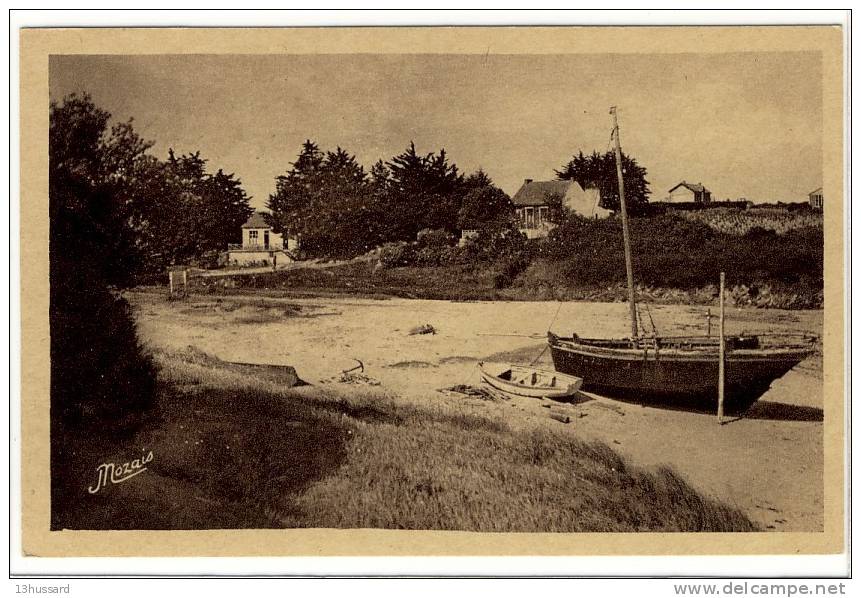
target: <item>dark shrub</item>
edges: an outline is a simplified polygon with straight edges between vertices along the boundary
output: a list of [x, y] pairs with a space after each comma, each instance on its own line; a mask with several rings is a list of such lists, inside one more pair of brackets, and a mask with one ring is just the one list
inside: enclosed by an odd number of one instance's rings
[[439, 248], [451, 246], [455, 239], [453, 235], [444, 229], [422, 229], [416, 236], [417, 243], [420, 248]]
[[470, 259], [482, 261], [492, 261], [516, 255], [527, 250], [527, 238], [512, 223], [506, 222], [478, 229], [477, 235], [469, 240], [463, 248]]
[[[635, 279], [638, 284], [685, 289], [699, 288], [716, 282], [721, 271], [726, 272], [728, 284], [752, 284], [773, 280], [791, 284], [807, 277], [815, 285], [822, 286], [823, 237], [821, 228], [811, 227], [792, 229], [782, 234], [758, 227], [741, 236], [720, 232], [705, 224], [668, 213], [648, 218], [632, 218], [630, 222]], [[624, 248], [620, 218], [597, 220], [570, 218], [550, 233], [548, 239], [537, 247], [537, 255], [564, 264], [562, 270], [567, 282], [577, 285], [610, 285], [625, 282]]]
[[531, 258], [527, 251], [523, 251], [519, 253], [506, 256], [499, 262], [498, 267], [499, 271], [494, 277], [494, 288], [501, 289], [510, 286], [521, 272], [527, 269], [531, 262]]
[[438, 247], [423, 247], [414, 253], [411, 265], [422, 266], [437, 266], [441, 264], [443, 259], [442, 253]]
[[100, 425], [138, 413], [151, 404], [157, 371], [138, 341], [135, 326], [128, 303], [103, 287], [85, 288], [72, 284], [64, 285], [54, 284], [51, 299], [50, 319], [51, 329], [51, 395], [52, 415], [65, 425]]
[[404, 242], [393, 242], [384, 244], [380, 249], [379, 260], [383, 267], [390, 268], [409, 265], [412, 261], [414, 256], [414, 249], [411, 244]]

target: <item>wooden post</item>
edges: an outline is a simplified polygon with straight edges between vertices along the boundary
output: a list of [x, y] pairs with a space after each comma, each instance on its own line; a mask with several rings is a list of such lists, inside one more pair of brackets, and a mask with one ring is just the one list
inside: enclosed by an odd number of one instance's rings
[[707, 311], [707, 336], [710, 337], [711, 335], [711, 324], [712, 316], [710, 308], [708, 308]]
[[183, 296], [187, 296], [187, 270], [183, 269], [182, 273], [183, 289]]
[[172, 297], [174, 293], [174, 288], [173, 271], [169, 269], [168, 273], [169, 277], [169, 296]]
[[718, 382], [718, 406], [717, 415], [719, 424], [723, 423], [724, 408], [725, 378], [725, 320], [724, 299], [725, 289], [725, 272], [720, 272], [719, 334], [720, 338], [719, 343], [719, 359]]

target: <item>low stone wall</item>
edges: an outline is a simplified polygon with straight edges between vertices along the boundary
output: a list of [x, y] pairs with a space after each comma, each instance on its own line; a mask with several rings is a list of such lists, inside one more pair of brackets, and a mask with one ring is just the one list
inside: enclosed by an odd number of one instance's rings
[[279, 263], [285, 264], [294, 261], [289, 255], [282, 250], [262, 250], [258, 251], [252, 250], [237, 250], [228, 252], [228, 264], [243, 267], [264, 266], [271, 265], [274, 259]]

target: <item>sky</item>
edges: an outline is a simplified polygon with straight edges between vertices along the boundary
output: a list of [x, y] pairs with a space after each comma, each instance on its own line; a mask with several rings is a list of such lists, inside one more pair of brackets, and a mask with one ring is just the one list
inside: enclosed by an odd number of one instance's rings
[[481, 167], [506, 192], [513, 195], [525, 179], [551, 180], [574, 153], [610, 150], [610, 105], [617, 105], [622, 149], [647, 169], [653, 201], [662, 199], [680, 180], [704, 184], [717, 200], [745, 198], [754, 201], [806, 201], [808, 192], [822, 185], [822, 67], [819, 53], [784, 52], [774, 53], [680, 54], [473, 55], [369, 54], [337, 55], [227, 55], [51, 56], [49, 78], [50, 99], [57, 102], [70, 93], [86, 92], [119, 122], [134, 118], [135, 131], [155, 144], [151, 152], [164, 159], [171, 147], [179, 154], [200, 151], [212, 170], [236, 173], [255, 207], [263, 209], [277, 177], [287, 171], [307, 138], [326, 150], [344, 147], [368, 169], [378, 159], [389, 160], [414, 141], [420, 153], [445, 150], [452, 161], [467, 174]]

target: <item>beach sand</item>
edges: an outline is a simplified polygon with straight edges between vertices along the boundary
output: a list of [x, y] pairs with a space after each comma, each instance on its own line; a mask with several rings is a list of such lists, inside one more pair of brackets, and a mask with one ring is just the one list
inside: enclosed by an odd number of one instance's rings
[[[495, 402], [456, 397], [438, 391], [456, 384], [479, 385], [477, 362], [532, 362], [553, 369], [543, 336], [549, 328], [556, 333], [603, 337], [625, 336], [629, 332], [626, 303], [486, 302], [456, 302], [402, 299], [322, 298], [272, 298], [249, 295], [230, 297], [193, 296], [183, 301], [168, 302], [163, 292], [134, 292], [127, 295], [135, 307], [141, 339], [152, 348], [183, 349], [190, 345], [224, 360], [292, 365], [309, 384], [338, 384], [331, 380], [361, 360], [365, 374], [401, 400], [422, 404], [459, 401], [464, 410], [503, 420], [512, 428], [549, 427], [587, 439], [602, 440], [636, 464], [647, 467], [669, 465], [684, 476], [696, 489], [742, 510], [765, 529], [780, 531], [821, 531], [823, 527], [823, 398], [821, 354], [811, 357], [776, 382], [744, 418], [720, 426], [713, 414], [684, 412], [615, 401], [587, 393], [575, 404], [553, 406], [571, 416], [570, 424], [550, 419], [549, 401], [523, 398]], [[733, 309], [727, 311], [727, 332], [802, 332], [822, 335], [823, 312]], [[649, 306], [659, 334], [705, 334], [706, 307]], [[436, 334], [410, 335], [410, 330], [425, 323], [434, 326]]]

